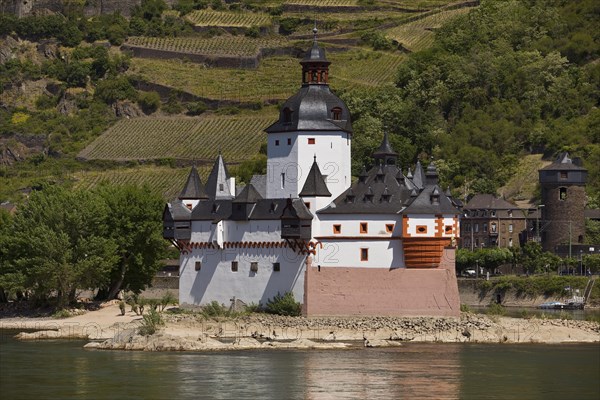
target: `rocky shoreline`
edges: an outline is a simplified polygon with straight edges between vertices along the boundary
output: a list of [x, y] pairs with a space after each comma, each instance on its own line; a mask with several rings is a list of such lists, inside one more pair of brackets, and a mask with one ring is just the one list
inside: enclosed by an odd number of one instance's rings
[[[252, 314], [234, 318], [219, 318], [207, 319], [200, 314], [178, 313], [163, 313], [165, 324], [152, 335], [144, 336], [137, 333], [142, 319], [133, 315], [120, 317], [116, 312], [103, 320], [103, 324], [93, 323], [95, 311], [84, 315], [58, 321], [36, 321], [35, 332], [22, 332], [15, 337], [20, 340], [68, 339], [84, 339], [90, 341], [85, 347], [91, 349], [152, 351], [216, 351], [262, 349], [339, 349], [363, 347], [384, 347], [399, 346], [406, 342], [473, 343], [581, 343], [600, 342], [600, 324], [595, 322], [559, 319], [523, 319], [468, 313], [462, 313], [459, 318], [425, 317], [396, 318], [392, 317], [351, 317], [343, 318], [325, 317], [321, 318], [287, 317], [264, 314]], [[7, 327], [0, 319], [0, 328]], [[27, 323], [21, 327], [27, 329]]]

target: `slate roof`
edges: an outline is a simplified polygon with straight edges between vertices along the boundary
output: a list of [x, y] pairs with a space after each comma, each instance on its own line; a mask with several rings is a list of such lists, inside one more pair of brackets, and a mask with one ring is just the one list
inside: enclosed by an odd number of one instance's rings
[[197, 170], [195, 166], [193, 166], [189, 174], [185, 185], [182, 191], [178, 197], [180, 199], [209, 199], [206, 193]]
[[372, 154], [373, 158], [378, 159], [384, 159], [387, 157], [397, 158], [398, 154], [397, 152], [396, 152], [392, 149], [388, 139], [388, 135], [385, 131], [383, 139], [378, 149]]
[[470, 210], [471, 209], [493, 209], [497, 210], [501, 209], [510, 210], [515, 210], [520, 208], [516, 205], [511, 203], [501, 198], [497, 198], [497, 197], [491, 194], [477, 194], [472, 197], [464, 207], [464, 209]]
[[244, 188], [240, 194], [234, 199], [233, 198], [233, 203], [256, 203], [257, 201], [262, 199], [262, 197], [258, 191], [257, 191], [252, 184], [247, 184]]
[[267, 197], [266, 192], [267, 194], [267, 178], [266, 174], [264, 175], [253, 175], [250, 181], [250, 184], [254, 186], [254, 187], [263, 198]]
[[[325, 49], [319, 47], [315, 36], [315, 39], [312, 46], [305, 55], [301, 62], [301, 64], [313, 62], [325, 63], [330, 64], [326, 57]], [[316, 31], [315, 34], [316, 36]]]
[[[337, 198], [327, 207], [317, 212], [321, 214], [398, 214], [402, 213], [421, 214], [455, 214], [459, 212], [452, 202], [437, 185], [437, 179], [431, 184], [427, 184], [423, 190], [418, 189], [410, 179], [404, 175], [396, 165], [376, 165], [367, 172], [365, 171], [359, 176], [359, 180]], [[430, 171], [431, 177], [437, 177], [437, 172]], [[432, 196], [437, 197], [437, 202], [433, 201]]]
[[[219, 154], [207, 179], [205, 190], [208, 196], [212, 199], [227, 199], [232, 198], [231, 191], [229, 187], [229, 182], [230, 176], [221, 154]], [[219, 191], [219, 184], [223, 185], [223, 191]]]
[[[350, 112], [342, 100], [332, 93], [328, 85], [323, 84], [321, 85], [308, 85], [301, 87], [299, 91], [291, 97], [282, 105], [279, 120], [266, 129], [267, 133], [285, 132], [294, 131], [338, 131], [340, 130], [351, 133], [352, 131]], [[341, 108], [341, 120], [332, 120], [331, 110], [336, 107]], [[290, 109], [290, 122], [286, 122], [284, 109]]]
[[325, 180], [319, 168], [315, 156], [313, 163], [309, 172], [307, 178], [301, 191], [299, 194], [300, 197], [331, 197], [331, 194], [327, 187]]
[[580, 160], [576, 158], [577, 159], [571, 159], [568, 152], [564, 152], [559, 154], [555, 161], [551, 164], [539, 170], [541, 171], [546, 170], [556, 171], [565, 170], [573, 170], [588, 171], [580, 165]]
[[452, 202], [436, 184], [432, 186], [426, 186], [417, 196], [404, 211], [405, 214], [454, 214], [459, 213], [457, 209], [452, 203]]

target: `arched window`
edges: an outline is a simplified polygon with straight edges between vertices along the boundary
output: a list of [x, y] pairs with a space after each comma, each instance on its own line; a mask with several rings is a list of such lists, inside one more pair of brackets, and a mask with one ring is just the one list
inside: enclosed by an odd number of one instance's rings
[[342, 109], [339, 107], [334, 107], [331, 111], [333, 120], [341, 120], [342, 113]]
[[292, 122], [292, 112], [289, 108], [285, 107], [287, 108], [283, 109], [283, 122], [286, 124], [288, 124]]

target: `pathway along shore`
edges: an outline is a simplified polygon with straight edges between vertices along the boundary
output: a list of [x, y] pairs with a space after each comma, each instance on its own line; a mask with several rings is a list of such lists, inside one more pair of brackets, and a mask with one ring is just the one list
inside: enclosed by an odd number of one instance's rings
[[408, 342], [428, 342], [451, 343], [461, 342], [482, 343], [583, 343], [600, 342], [600, 324], [596, 322], [559, 319], [525, 319], [467, 313], [463, 313], [457, 318], [413, 317], [408, 318], [380, 317], [325, 317], [321, 318], [287, 317], [264, 314], [252, 314], [234, 318], [205, 319], [199, 314], [166, 312], [162, 314], [166, 323], [154, 335], [142, 336], [137, 333], [142, 318], [129, 311], [122, 317], [117, 304], [110, 304], [98, 310], [64, 319], [30, 318], [0, 319], [0, 329], [23, 330], [36, 330], [32, 332], [21, 332], [16, 337], [21, 340], [64, 339], [85, 339], [91, 341], [86, 348], [156, 351], [185, 351], [226, 350], [269, 348], [340, 348], [361, 346], [372, 347], [396, 346]]

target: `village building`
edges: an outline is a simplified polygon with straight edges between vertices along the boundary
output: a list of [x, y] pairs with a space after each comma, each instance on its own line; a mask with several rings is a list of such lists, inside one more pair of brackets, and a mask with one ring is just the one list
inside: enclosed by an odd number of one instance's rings
[[316, 40], [302, 61], [302, 87], [281, 106], [279, 119], [267, 129], [267, 172], [265, 176], [255, 176], [239, 193], [222, 157], [218, 156], [205, 186], [193, 167], [180, 196], [166, 205], [164, 212], [164, 234], [180, 251], [179, 304], [201, 305], [216, 301], [225, 304], [235, 301], [264, 304], [279, 293], [291, 292], [303, 305], [304, 315], [459, 315], [460, 307], [455, 271], [455, 244], [460, 234], [459, 211], [438, 184], [438, 175], [433, 162], [424, 168], [418, 162], [413, 173], [404, 173], [396, 164], [398, 154], [391, 148], [386, 134], [379, 148], [374, 150], [372, 168], [364, 169], [356, 181], [352, 183], [351, 158], [352, 125], [348, 108], [330, 89], [328, 81], [330, 63], [319, 46]]
[[463, 208], [463, 215], [461, 223], [461, 248], [473, 250], [488, 247], [499, 247], [506, 248], [519, 247], [527, 240], [529, 232], [536, 227], [531, 225], [534, 220], [528, 209], [522, 209], [502, 198], [497, 197], [491, 194], [475, 194]]

